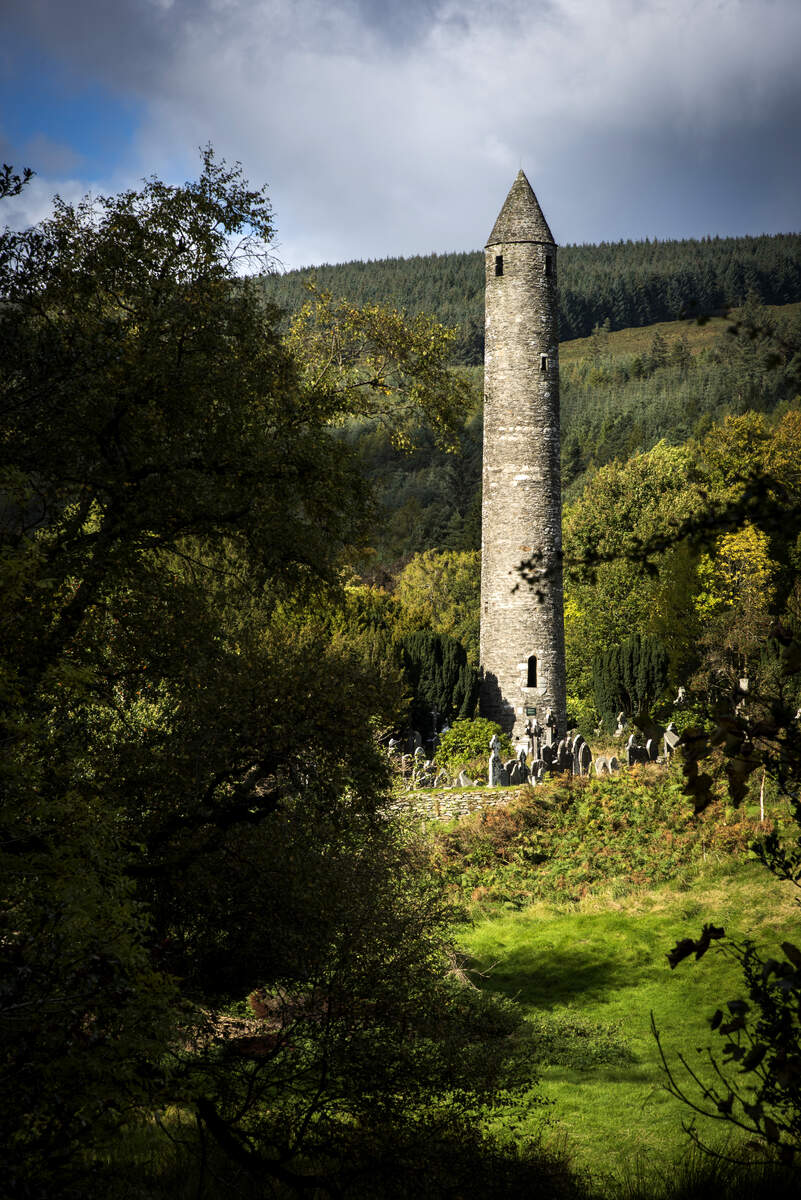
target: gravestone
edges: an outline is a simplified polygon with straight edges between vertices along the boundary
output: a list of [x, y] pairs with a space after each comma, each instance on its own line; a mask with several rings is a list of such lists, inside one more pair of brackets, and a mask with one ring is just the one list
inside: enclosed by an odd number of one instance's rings
[[543, 736], [543, 729], [536, 718], [536, 709], [533, 718], [528, 720], [525, 729], [525, 733], [528, 740], [528, 752], [532, 759], [539, 758], [541, 745]]
[[680, 735], [677, 730], [674, 722], [670, 722], [667, 727], [663, 739], [663, 750], [666, 760], [670, 761], [673, 754], [679, 741]]
[[581, 734], [577, 734], [571, 743], [572, 765], [573, 774], [581, 774], [581, 768], [580, 764], [582, 747], [586, 744], [585, 740]]
[[636, 743], [636, 735], [632, 733], [626, 746], [628, 766], [650, 762], [650, 758], [647, 750]]
[[502, 786], [502, 778], [503, 766], [499, 752], [499, 738], [494, 734], [490, 744], [490, 755], [488, 767], [488, 778], [489, 786]]
[[544, 744], [552, 748], [557, 740], [558, 733], [557, 720], [551, 708], [546, 711], [543, 735]]
[[556, 752], [556, 769], [560, 772], [568, 772], [572, 770], [572, 762], [573, 760], [572, 751], [566, 740], [562, 739], [558, 744]]
[[592, 753], [590, 747], [584, 740], [579, 752], [579, 773], [583, 776], [588, 776], [592, 760]]
[[528, 781], [530, 772], [526, 762], [527, 757], [525, 748], [521, 747], [518, 751], [517, 757], [509, 773], [510, 786], [518, 786], [524, 784]]

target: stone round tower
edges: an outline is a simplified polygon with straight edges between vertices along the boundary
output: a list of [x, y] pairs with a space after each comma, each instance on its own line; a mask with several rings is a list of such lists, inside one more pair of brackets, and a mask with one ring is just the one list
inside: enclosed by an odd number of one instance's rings
[[[480, 711], [521, 739], [528, 719], [543, 725], [549, 708], [563, 737], [566, 729], [563, 597], [561, 547], [560, 433], [556, 246], [531, 185], [521, 169], [512, 187], [487, 242], [485, 300], [486, 321], [480, 658], [483, 671]], [[528, 583], [520, 574], [520, 563], [534, 559], [534, 579]]]

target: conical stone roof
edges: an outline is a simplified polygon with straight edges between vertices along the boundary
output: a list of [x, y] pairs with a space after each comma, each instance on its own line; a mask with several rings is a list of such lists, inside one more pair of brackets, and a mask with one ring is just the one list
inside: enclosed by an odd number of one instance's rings
[[487, 246], [505, 243], [524, 242], [555, 243], [552, 235], [533, 190], [525, 174], [521, 168], [514, 182], [492, 230]]

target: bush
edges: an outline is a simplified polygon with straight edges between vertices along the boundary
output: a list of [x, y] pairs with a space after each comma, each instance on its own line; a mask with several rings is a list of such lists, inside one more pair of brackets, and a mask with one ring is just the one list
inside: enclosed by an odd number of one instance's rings
[[456, 774], [466, 766], [471, 760], [479, 758], [488, 759], [491, 738], [496, 734], [500, 737], [500, 753], [502, 758], [510, 758], [513, 752], [510, 740], [497, 724], [485, 718], [457, 719], [451, 728], [441, 735], [435, 758], [437, 765], [452, 774]]
[[741, 811], [724, 820], [724, 800], [718, 797], [699, 818], [686, 801], [678, 774], [651, 766], [632, 769], [620, 777], [571, 777], [519, 792], [507, 808], [495, 808], [460, 819], [456, 829], [433, 831], [438, 876], [465, 900], [480, 888], [488, 901], [578, 901], [590, 894], [601, 894], [610, 888], [620, 897], [642, 887], [652, 888], [678, 878], [692, 877], [704, 862], [746, 855], [756, 839], [764, 837], [770, 827]]
[[588, 740], [592, 740], [599, 721], [599, 716], [593, 698], [568, 695], [567, 700], [567, 709], [568, 729], [575, 728]]

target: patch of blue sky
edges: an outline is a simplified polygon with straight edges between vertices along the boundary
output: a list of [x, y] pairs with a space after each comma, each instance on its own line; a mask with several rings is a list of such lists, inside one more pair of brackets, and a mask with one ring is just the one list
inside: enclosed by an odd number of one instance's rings
[[15, 53], [6, 47], [0, 72], [0, 134], [5, 155], [13, 153], [16, 166], [29, 166], [42, 175], [60, 175], [77, 172], [85, 179], [108, 177], [130, 154], [132, 142], [141, 121], [143, 105], [134, 98], [116, 93], [96, 81], [78, 78], [53, 59], [29, 47]]

